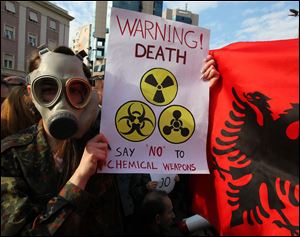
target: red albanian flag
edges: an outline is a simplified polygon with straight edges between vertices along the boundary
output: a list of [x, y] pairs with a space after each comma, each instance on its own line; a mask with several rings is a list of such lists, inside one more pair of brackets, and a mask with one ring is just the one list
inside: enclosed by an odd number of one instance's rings
[[235, 43], [218, 50], [210, 51], [217, 63], [221, 76], [220, 80], [211, 91], [210, 118], [208, 145], [208, 160], [211, 174], [192, 176], [193, 211], [205, 217], [214, 225], [221, 235], [299, 235], [299, 39], [262, 42]]

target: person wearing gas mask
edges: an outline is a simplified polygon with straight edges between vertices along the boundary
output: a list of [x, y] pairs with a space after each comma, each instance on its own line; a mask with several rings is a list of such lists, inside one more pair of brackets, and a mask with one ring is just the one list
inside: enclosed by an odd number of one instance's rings
[[59, 47], [52, 52], [44, 48], [30, 63], [30, 72], [27, 78], [28, 84], [28, 90], [32, 97], [32, 101], [42, 117], [39, 123], [14, 135], [7, 137], [1, 141], [1, 235], [119, 235], [122, 231], [118, 194], [113, 175], [96, 173], [97, 168], [101, 168], [107, 157], [108, 147], [108, 142], [103, 134], [99, 134], [93, 127], [99, 112], [97, 95], [88, 82], [88, 72], [85, 73], [83, 61], [67, 47]]

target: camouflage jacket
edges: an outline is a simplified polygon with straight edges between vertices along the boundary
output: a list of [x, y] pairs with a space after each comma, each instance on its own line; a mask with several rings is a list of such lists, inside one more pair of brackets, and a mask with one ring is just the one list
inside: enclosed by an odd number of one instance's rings
[[89, 181], [85, 190], [81, 190], [76, 186], [68, 182], [65, 185], [61, 190], [58, 190], [58, 183], [61, 174], [56, 170], [51, 151], [44, 135], [43, 127], [40, 123], [25, 130], [20, 133], [6, 138], [1, 141], [1, 235], [118, 235], [122, 232], [118, 191], [114, 180], [114, 176], [106, 174], [95, 174]]

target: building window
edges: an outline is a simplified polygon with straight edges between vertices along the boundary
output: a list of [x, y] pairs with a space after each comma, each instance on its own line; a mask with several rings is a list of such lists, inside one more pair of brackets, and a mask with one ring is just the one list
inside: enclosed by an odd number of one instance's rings
[[55, 31], [56, 31], [56, 22], [52, 20], [50, 20], [49, 27], [51, 29]]
[[96, 50], [96, 58], [98, 59], [102, 59], [104, 56], [104, 49], [98, 50], [100, 49]]
[[54, 50], [57, 46], [57, 42], [53, 40], [48, 40], [48, 47], [50, 50]]
[[153, 9], [153, 15], [160, 16], [161, 18], [162, 14], [163, 6], [163, 1], [154, 1], [153, 4], [154, 4]]
[[100, 47], [100, 48], [105, 46], [105, 39], [101, 39], [103, 38], [99, 39], [98, 37], [97, 42], [97, 48]]
[[38, 23], [38, 17], [36, 13], [31, 11], [29, 13], [29, 20], [34, 22], [37, 23]]
[[29, 33], [28, 36], [28, 41], [29, 45], [33, 46], [31, 47], [36, 47], [37, 45], [37, 37], [34, 35]]
[[15, 37], [15, 31], [14, 27], [13, 27], [6, 25], [5, 26], [4, 31], [4, 35], [6, 39], [8, 39], [13, 40]]
[[113, 7], [125, 9], [139, 12], [142, 12], [143, 8], [142, 1], [113, 1]]
[[15, 4], [9, 1], [6, 1], [5, 6], [6, 11], [13, 13], [17, 13], [16, 12]]
[[180, 16], [177, 15], [175, 19], [176, 21], [185, 23], [190, 24], [192, 24], [192, 19], [190, 17]]
[[13, 55], [5, 54], [4, 57], [4, 68], [9, 69], [13, 69], [14, 67], [14, 62], [13, 64], [14, 60], [14, 56]]

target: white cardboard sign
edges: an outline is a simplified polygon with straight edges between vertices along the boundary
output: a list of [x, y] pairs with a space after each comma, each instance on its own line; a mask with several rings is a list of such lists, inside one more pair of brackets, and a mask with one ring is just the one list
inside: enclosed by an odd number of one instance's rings
[[175, 182], [175, 178], [176, 174], [150, 174], [152, 182], [153, 181], [157, 181], [158, 183], [156, 188], [154, 189], [161, 190], [162, 190], [166, 192], [167, 193], [169, 193], [174, 189], [176, 181]]
[[210, 31], [206, 29], [149, 15], [116, 8], [112, 8], [110, 23], [110, 31], [106, 66], [101, 124], [101, 131], [107, 138], [111, 148], [106, 165], [100, 172], [109, 173], [165, 173], [170, 174], [199, 173], [209, 173], [206, 158], [206, 144], [208, 120], [209, 83], [200, 79], [203, 60], [208, 55]]

